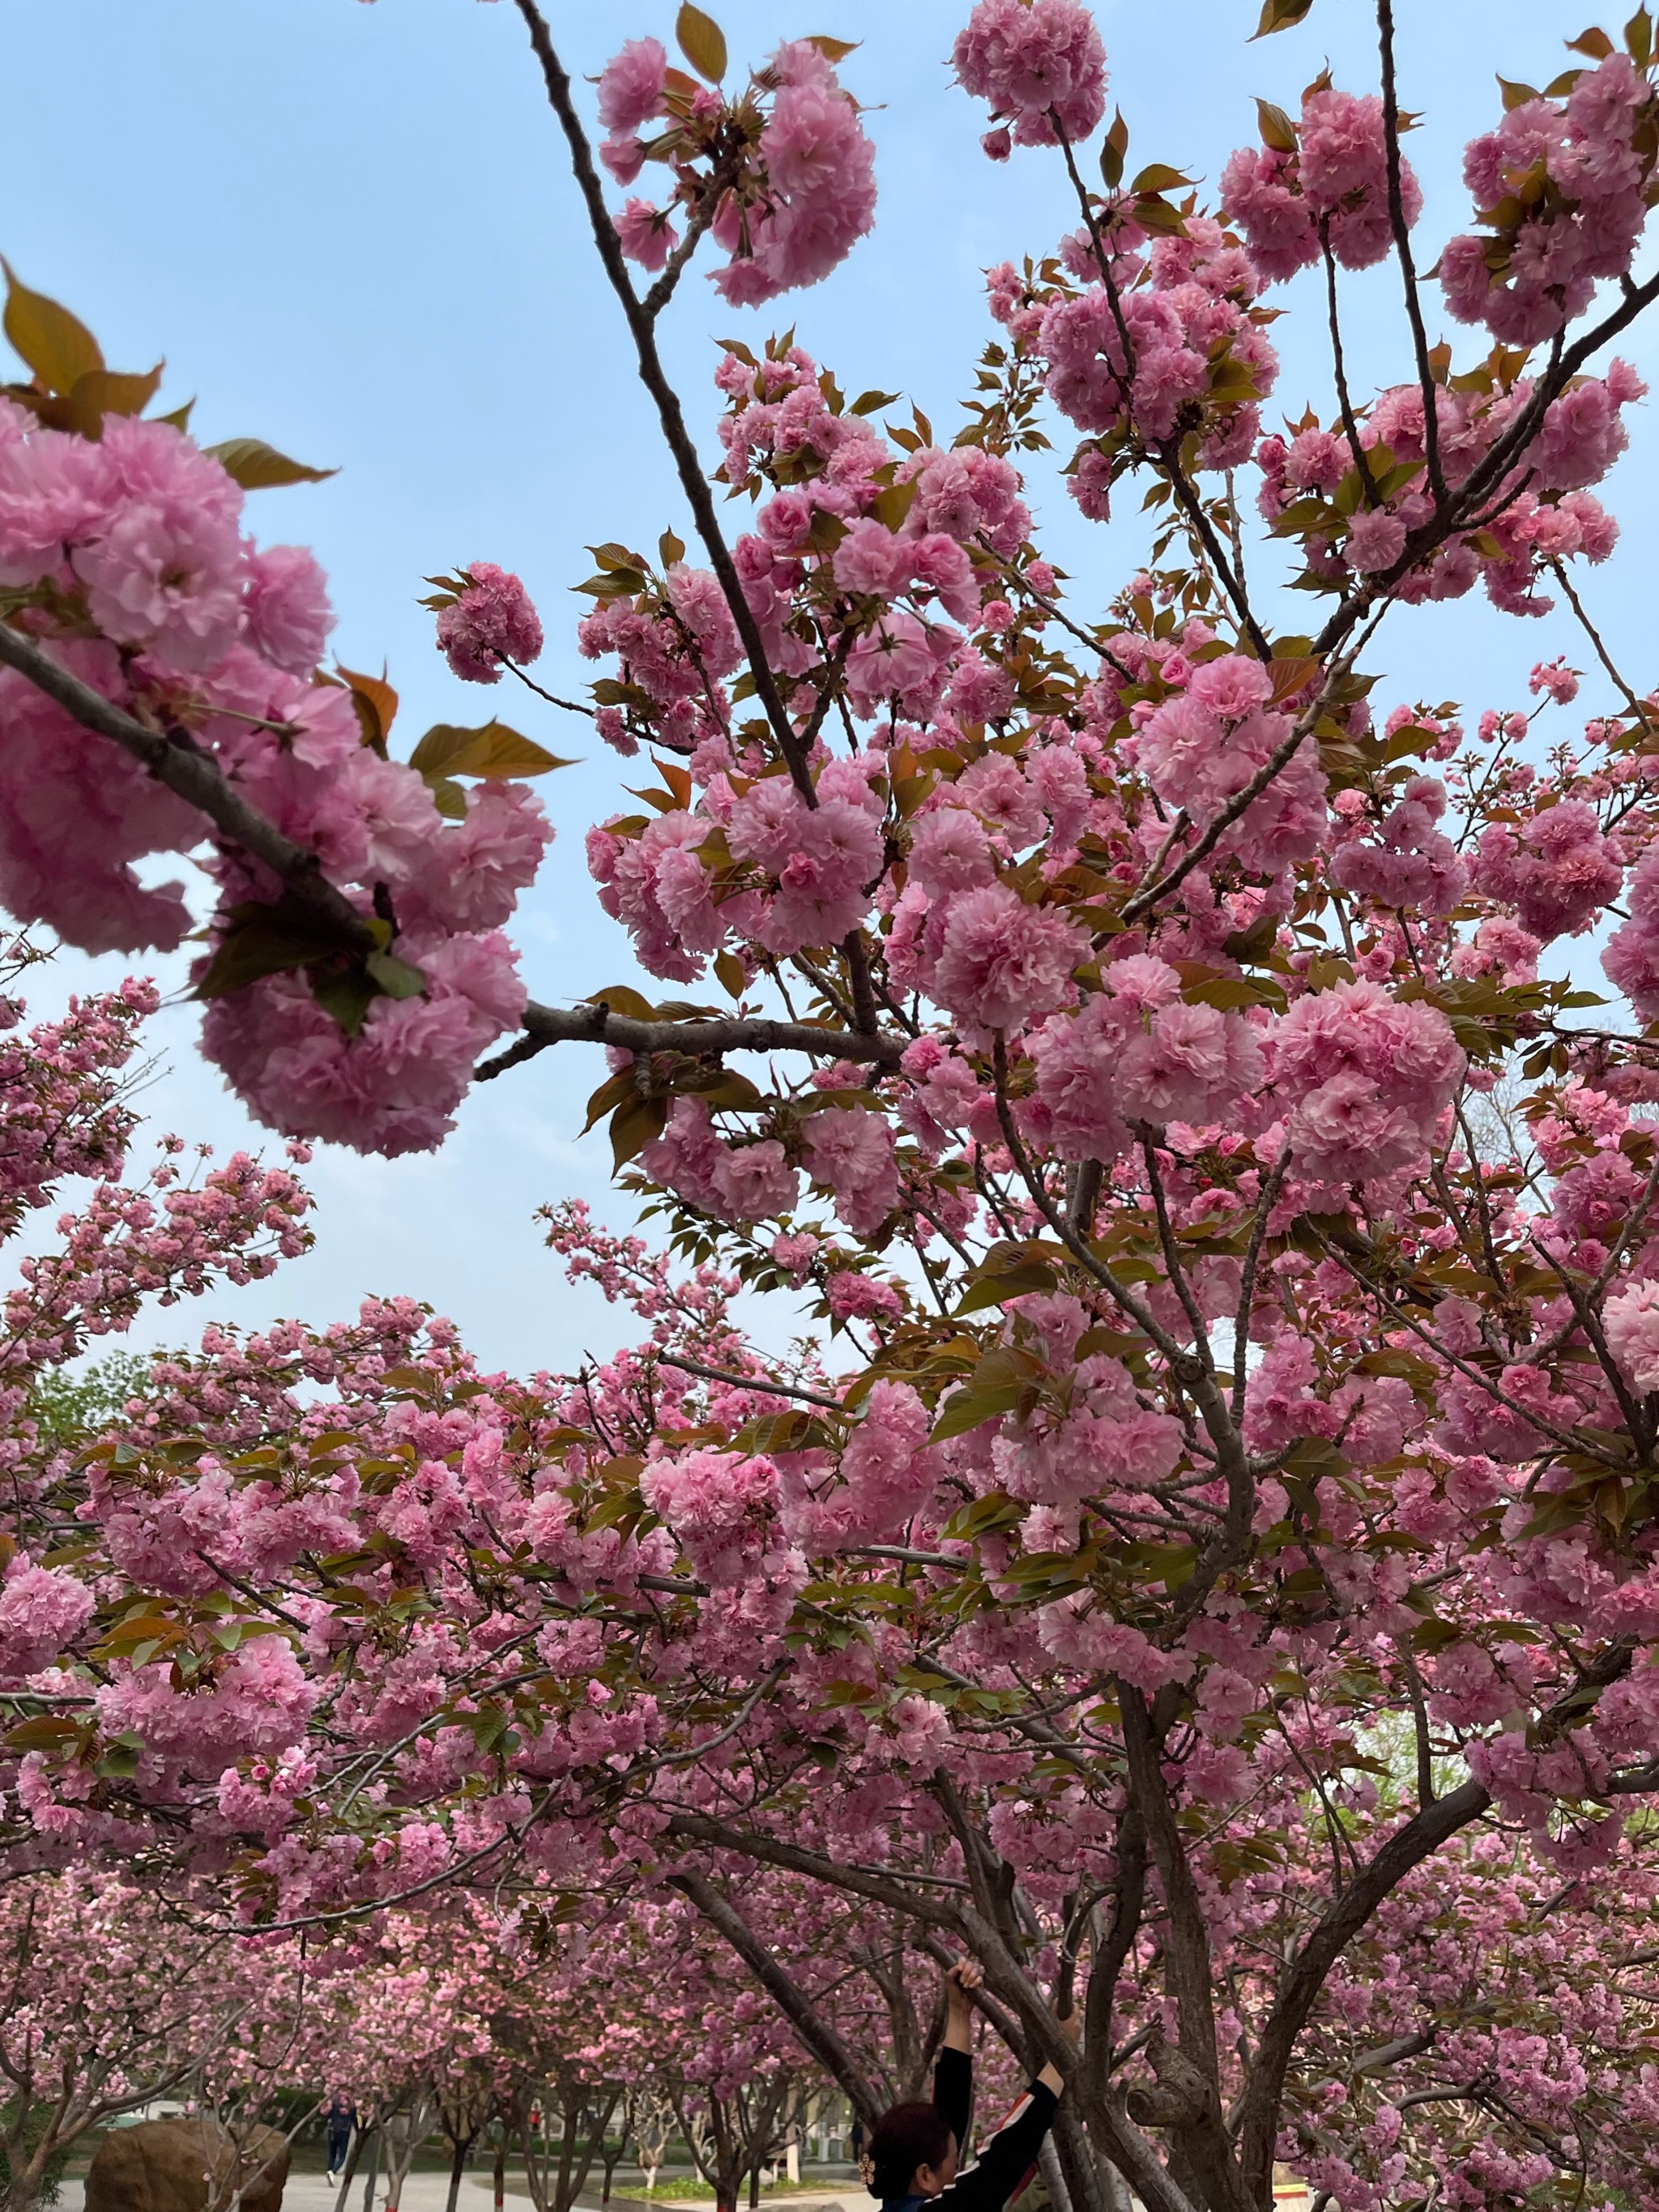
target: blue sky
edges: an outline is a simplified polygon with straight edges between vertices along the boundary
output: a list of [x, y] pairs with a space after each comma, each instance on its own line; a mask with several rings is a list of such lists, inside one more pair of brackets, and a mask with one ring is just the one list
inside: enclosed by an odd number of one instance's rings
[[[331, 573], [343, 662], [388, 673], [402, 692], [404, 750], [433, 720], [480, 720], [494, 707], [556, 750], [599, 755], [542, 785], [560, 838], [517, 929], [532, 994], [563, 1002], [633, 973], [622, 936], [597, 909], [581, 860], [582, 831], [617, 805], [620, 764], [554, 710], [455, 683], [433, 649], [422, 576], [481, 556], [520, 571], [539, 602], [550, 636], [541, 678], [568, 694], [591, 675], [573, 647], [586, 543], [691, 533], [621, 339], [516, 11], [493, 0], [61, 0], [10, 14], [7, 29], [8, 191], [0, 199], [0, 246], [26, 281], [72, 305], [123, 368], [167, 359], [167, 394], [196, 398], [204, 439], [254, 433], [338, 475], [319, 487], [252, 495], [250, 525], [264, 540], [310, 543]], [[977, 150], [981, 115], [951, 83], [946, 56], [967, 0], [731, 0], [717, 8], [735, 59], [758, 59], [782, 37], [825, 32], [862, 42], [844, 68], [878, 146], [878, 227], [828, 283], [765, 311], [728, 312], [694, 275], [672, 312], [665, 349], [712, 457], [714, 339], [760, 337], [786, 320], [846, 387], [908, 392], [948, 436], [988, 335], [979, 272], [999, 259], [1047, 249], [1077, 221], [1056, 157], [1030, 151], [994, 167]], [[583, 1100], [605, 1073], [598, 1053], [570, 1046], [473, 1095], [441, 1155], [392, 1163], [321, 1152], [309, 1174], [319, 1200], [317, 1250], [265, 1285], [216, 1298], [215, 1317], [254, 1326], [283, 1313], [333, 1319], [371, 1291], [415, 1294], [454, 1316], [486, 1361], [525, 1370], [606, 1349], [630, 1332], [592, 1293], [566, 1287], [532, 1218], [540, 1202], [574, 1194], [625, 1228], [602, 1137], [580, 1140]], [[1169, 0], [1098, 9], [1136, 167], [1157, 158], [1212, 180], [1229, 151], [1254, 137], [1255, 94], [1291, 106], [1328, 58], [1345, 87], [1374, 87], [1374, 25], [1363, 0], [1318, 0], [1302, 27], [1247, 46], [1259, 0]], [[1468, 216], [1458, 173], [1462, 142], [1498, 112], [1493, 75], [1545, 83], [1590, 12], [1586, 0], [1400, 0], [1401, 99], [1425, 124], [1407, 146], [1426, 186], [1423, 260]], [[1518, 704], [1534, 659], [1584, 652], [1567, 615], [1521, 624], [1470, 603], [1394, 617], [1368, 663], [1385, 672], [1378, 697]], [[1626, 531], [1618, 566], [1587, 581], [1597, 616], [1645, 689], [1649, 575], [1659, 543], [1649, 495], [1650, 422], [1643, 421], [1608, 495]], [[163, 1024], [166, 1064], [146, 1096], [155, 1123], [224, 1149], [263, 1139], [192, 1051], [193, 1014], [180, 1006]], [[1082, 611], [1097, 607], [1139, 558], [1133, 513], [1104, 530], [1082, 522], [1050, 474], [1036, 473], [1032, 496]], [[573, 73], [595, 74], [624, 35], [672, 33], [673, 0], [552, 1], [549, 15]], [[1345, 281], [1353, 380], [1362, 391], [1407, 372], [1392, 270]], [[1279, 406], [1292, 416], [1328, 392], [1319, 300], [1303, 280], [1281, 293]], [[124, 965], [63, 958], [35, 981], [40, 1008]], [[145, 1322], [140, 1337], [172, 1343], [206, 1318], [199, 1307]], [[771, 1342], [794, 1333], [794, 1310], [776, 1302], [755, 1323]], [[1625, 349], [1651, 378], [1659, 349], [1640, 333]]]

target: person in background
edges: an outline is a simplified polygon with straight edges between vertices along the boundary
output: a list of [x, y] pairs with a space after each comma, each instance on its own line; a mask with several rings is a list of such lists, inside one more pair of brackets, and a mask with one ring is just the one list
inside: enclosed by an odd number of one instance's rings
[[[972, 1992], [983, 1979], [978, 1965], [968, 1960], [951, 1967], [945, 1975], [946, 2021], [931, 2102], [909, 2102], [890, 2110], [874, 2126], [861, 2169], [866, 2186], [886, 2212], [918, 2212], [922, 2204], [938, 2203], [941, 2212], [1000, 2212], [1025, 2184], [1051, 2124], [1063, 2083], [1055, 2069], [1046, 2064], [972, 2163], [961, 2166], [972, 2096]], [[1074, 2010], [1058, 2023], [1074, 2041], [1080, 2032], [1080, 2015]]]
[[355, 2102], [337, 2093], [330, 2101], [325, 2112], [327, 2153], [327, 2178], [330, 2182], [337, 2181], [345, 2167], [358, 2122]]

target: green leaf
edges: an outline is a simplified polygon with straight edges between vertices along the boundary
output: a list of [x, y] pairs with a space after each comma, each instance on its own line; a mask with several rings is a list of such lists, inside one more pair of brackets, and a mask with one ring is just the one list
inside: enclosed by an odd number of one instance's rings
[[3, 325], [8, 340], [41, 385], [53, 393], [68, 396], [82, 376], [105, 368], [104, 357], [96, 341], [78, 319], [57, 302], [20, 284], [9, 263], [0, 258], [9, 289]]
[[368, 955], [364, 963], [367, 972], [383, 994], [398, 1001], [422, 994], [425, 988], [425, 978], [420, 968], [386, 951], [374, 951]]
[[1000, 1347], [982, 1357], [969, 1378], [944, 1401], [929, 1440], [937, 1443], [963, 1433], [1015, 1408], [1030, 1387], [1036, 1363], [1009, 1347]]
[[1271, 149], [1291, 155], [1297, 151], [1298, 140], [1296, 125], [1284, 108], [1258, 97], [1256, 100], [1260, 135], [1264, 144]]
[[1313, 0], [1264, 0], [1257, 30], [1252, 36], [1252, 41], [1301, 22], [1310, 12]]
[[[1024, 1254], [1018, 1247], [1001, 1247], [989, 1255], [957, 1306], [953, 1317], [961, 1317], [1024, 1295], [1050, 1292], [1056, 1287], [1058, 1279], [1052, 1267], [1038, 1255]], [[1009, 1255], [999, 1259], [998, 1252]]]
[[823, 34], [812, 34], [805, 41], [811, 46], [832, 64], [836, 64], [856, 49], [860, 42], [847, 40]]
[[614, 1114], [610, 1125], [615, 1168], [619, 1170], [652, 1141], [661, 1135], [665, 1127], [671, 1102], [665, 1094], [641, 1097], [637, 1096], [624, 1103]]
[[1132, 183], [1130, 190], [1136, 196], [1152, 196], [1162, 192], [1174, 186], [1188, 185], [1190, 181], [1182, 172], [1165, 163], [1152, 163], [1139, 172]]
[[902, 395], [872, 389], [863, 392], [852, 404], [848, 410], [852, 415], [860, 416], [874, 413], [896, 402]]
[[659, 1018], [658, 1009], [637, 991], [625, 984], [605, 988], [589, 995], [587, 1003], [604, 1006], [628, 1018], [646, 1022], [656, 1022]]
[[435, 778], [464, 775], [495, 780], [536, 775], [574, 763], [550, 752], [509, 726], [494, 720], [478, 728], [439, 724], [428, 730], [411, 755], [409, 764], [430, 782]]
[[268, 975], [285, 972], [337, 954], [346, 949], [338, 938], [323, 928], [264, 904], [251, 902], [231, 909], [231, 925], [217, 942], [205, 972], [195, 985], [193, 995], [203, 1000], [222, 995]]
[[1499, 76], [1496, 78], [1501, 91], [1503, 106], [1507, 113], [1538, 98], [1536, 88], [1522, 82], [1508, 81]]
[[1025, 1509], [1000, 1491], [994, 1491], [979, 1497], [958, 1510], [945, 1525], [940, 1534], [950, 1540], [971, 1541], [994, 1532], [1017, 1524], [1022, 1518]]
[[728, 62], [726, 39], [714, 21], [689, 0], [684, 0], [677, 19], [676, 36], [679, 49], [698, 74], [713, 85], [723, 80]]
[[337, 469], [318, 469], [292, 459], [258, 438], [243, 437], [226, 441], [205, 448], [243, 489], [250, 490], [322, 481], [338, 472]]
[[1123, 178], [1129, 132], [1120, 107], [1115, 113], [1115, 119], [1103, 141], [1100, 158], [1100, 164], [1103, 178], [1109, 191], [1115, 191], [1121, 185]]
[[311, 986], [313, 1000], [329, 1013], [349, 1036], [356, 1037], [361, 1035], [375, 998], [380, 994], [363, 968], [355, 968], [340, 974], [319, 969], [312, 975]]
[[82, 435], [96, 440], [100, 432], [105, 415], [136, 416], [141, 414], [158, 389], [163, 368], [160, 364], [147, 374], [114, 373], [101, 368], [87, 371], [76, 380], [63, 410], [65, 426]]

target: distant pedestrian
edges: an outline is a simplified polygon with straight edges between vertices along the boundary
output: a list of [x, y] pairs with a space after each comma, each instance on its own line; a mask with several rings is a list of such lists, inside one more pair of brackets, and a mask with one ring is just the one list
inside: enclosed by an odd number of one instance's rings
[[326, 2109], [327, 2178], [330, 2182], [337, 2181], [343, 2172], [358, 2126], [358, 2118], [355, 2103], [342, 2094], [335, 2094]]

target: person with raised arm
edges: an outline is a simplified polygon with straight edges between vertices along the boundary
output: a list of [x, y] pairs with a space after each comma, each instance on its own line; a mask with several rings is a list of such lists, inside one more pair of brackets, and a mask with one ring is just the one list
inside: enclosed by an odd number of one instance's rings
[[[923, 2203], [939, 2203], [942, 2212], [1000, 2212], [1019, 2191], [1035, 2166], [1064, 2085], [1055, 2068], [1046, 2063], [972, 2161], [962, 2165], [972, 2098], [972, 1992], [983, 1980], [981, 1969], [973, 1961], [961, 1961], [945, 1973], [946, 2021], [936, 2067], [932, 2101], [906, 2102], [890, 2110], [875, 2124], [860, 2166], [865, 2184], [886, 2212], [916, 2212]], [[1058, 2022], [1074, 2041], [1080, 2031], [1080, 2015], [1075, 2009]]]

